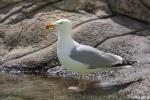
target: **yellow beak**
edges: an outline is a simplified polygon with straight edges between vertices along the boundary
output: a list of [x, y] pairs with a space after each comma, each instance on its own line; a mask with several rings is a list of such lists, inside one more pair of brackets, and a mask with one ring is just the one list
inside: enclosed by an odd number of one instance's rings
[[45, 29], [53, 29], [55, 27], [53, 23], [48, 23], [45, 27]]

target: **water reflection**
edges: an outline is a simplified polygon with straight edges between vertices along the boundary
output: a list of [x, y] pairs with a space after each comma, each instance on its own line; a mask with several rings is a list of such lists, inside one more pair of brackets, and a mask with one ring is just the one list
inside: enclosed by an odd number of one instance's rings
[[67, 90], [67, 87], [71, 84], [76, 83], [76, 80], [59, 78], [47, 78], [46, 76], [42, 75], [16, 75], [2, 74], [1, 72], [0, 77], [0, 100], [118, 100], [118, 99], [122, 100], [126, 100], [127, 99], [123, 97], [119, 97], [117, 94], [113, 93], [107, 93], [107, 92], [100, 89], [89, 89], [87, 92], [77, 93], [70, 91]]

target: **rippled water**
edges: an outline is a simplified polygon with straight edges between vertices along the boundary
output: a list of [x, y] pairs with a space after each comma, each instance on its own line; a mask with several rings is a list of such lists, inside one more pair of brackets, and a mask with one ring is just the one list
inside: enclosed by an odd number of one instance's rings
[[120, 96], [115, 93], [109, 93], [109, 91], [106, 92], [106, 91], [95, 89], [88, 90], [88, 92], [78, 93], [73, 92], [68, 90], [67, 87], [71, 84], [76, 82], [76, 81], [71, 79], [53, 78], [47, 77], [43, 75], [16, 75], [2, 74], [1, 72], [0, 77], [0, 100], [127, 100], [127, 98], [125, 97]]

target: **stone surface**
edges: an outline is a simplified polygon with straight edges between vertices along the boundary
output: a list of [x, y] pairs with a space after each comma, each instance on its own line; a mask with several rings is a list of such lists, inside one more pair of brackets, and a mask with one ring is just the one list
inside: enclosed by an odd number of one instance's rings
[[[55, 32], [49, 32], [49, 33], [39, 29], [34, 23], [30, 23], [31, 22], [33, 21], [34, 22], [32, 18], [32, 21], [31, 20], [27, 21], [27, 24], [22, 24], [26, 26], [22, 27], [25, 29], [21, 31], [21, 37], [16, 35], [20, 35], [20, 30], [17, 30], [13, 27], [11, 31], [7, 30], [5, 35], [6, 37], [4, 38], [7, 44], [6, 45], [10, 48], [10, 52], [3, 56], [1, 62], [3, 62], [5, 66], [9, 67], [16, 66], [20, 67], [21, 66], [28, 66], [28, 67], [32, 66], [41, 65], [44, 63], [48, 63], [53, 57], [51, 54], [56, 51], [55, 46], [50, 45], [57, 41], [56, 40]], [[142, 28], [146, 25], [130, 19], [126, 18], [127, 17], [117, 16], [119, 17], [115, 17], [107, 19], [101, 19], [84, 23], [82, 25], [76, 26], [77, 22], [78, 24], [80, 20], [76, 21], [78, 20], [73, 21], [76, 27], [73, 31], [73, 37], [78, 41], [81, 43], [90, 45], [95, 47], [101, 42], [107, 38], [114, 36], [126, 34], [126, 33]], [[126, 20], [129, 22], [127, 23], [126, 23], [122, 20]], [[9, 39], [13, 37], [13, 40]], [[20, 37], [22, 39], [20, 39], [16, 37]], [[42, 18], [45, 19], [44, 15]], [[84, 17], [87, 18], [88, 21], [88, 17]], [[82, 15], [81, 20], [83, 16]], [[83, 21], [85, 20], [86, 22], [85, 18]]]
[[121, 35], [128, 34], [128, 33], [133, 31], [136, 30], [141, 29], [146, 26], [145, 25], [145, 24], [140, 23], [134, 20], [132, 20], [126, 17], [120, 16], [115, 16], [117, 17], [113, 17], [106, 19], [100, 19], [88, 22], [79, 26], [73, 30], [74, 35], [75, 33], [74, 37], [77, 41], [83, 44], [86, 44], [96, 47], [102, 42], [106, 39], [111, 37]]
[[148, 22], [150, 22], [150, 1], [148, 0], [108, 0], [110, 6], [113, 11], [121, 14], [129, 16], [133, 18], [137, 18], [136, 19]]
[[1, 1], [0, 1], [2, 4], [0, 8], [1, 12], [0, 10], [0, 22], [3, 24], [16, 23], [24, 19], [27, 19], [32, 17], [32, 15], [34, 15], [39, 9], [44, 7], [48, 4], [57, 2], [60, 0], [36, 0], [30, 1], [32, 0], [24, 0], [26, 1], [22, 0], [3, 0]]
[[[111, 94], [112, 92], [109, 91], [115, 90], [113, 91], [120, 93], [118, 94], [126, 95], [130, 98], [138, 99], [145, 98], [149, 98], [150, 90], [149, 85], [148, 83], [150, 82], [149, 78], [150, 68], [149, 69], [150, 63], [150, 58], [149, 60], [150, 52], [150, 33], [149, 35], [150, 29], [139, 32], [137, 32], [133, 34], [128, 34], [111, 38], [100, 44], [97, 48], [107, 52], [111, 52], [122, 56], [123, 57], [128, 60], [134, 60], [138, 62], [131, 68], [122, 69], [114, 70], [113, 70], [110, 72], [101, 73], [101, 72], [94, 74], [92, 75], [94, 76], [89, 75], [85, 76], [87, 78], [85, 79], [94, 80], [101, 80], [102, 82], [106, 82], [107, 85], [108, 83], [108, 90]], [[72, 77], [78, 79], [79, 79], [79, 74], [72, 73], [64, 70], [56, 74], [52, 72], [56, 72], [54, 71], [52, 71], [48, 70], [48, 73], [53, 76], [66, 77]], [[102, 88], [100, 87], [99, 87], [100, 89]], [[96, 89], [98, 88], [97, 86]]]
[[[46, 5], [57, 8], [58, 9], [62, 9], [68, 11], [80, 12], [81, 10], [81, 13], [88, 13], [88, 12], [96, 15], [100, 17], [104, 17], [109, 16], [112, 14], [107, 5], [106, 1], [104, 0], [98, 1], [100, 0], [96, 0], [93, 2], [89, 1], [91, 0], [86, 1], [88, 0], [71, 0], [72, 1], [68, 0], [32, 0], [34, 1], [26, 0], [27, 1], [19, 0], [4, 0], [0, 1], [3, 4], [1, 5], [0, 6], [0, 10], [1, 8], [0, 15], [0, 22], [3, 24], [16, 23], [24, 19], [29, 19], [42, 8], [44, 8]], [[77, 6], [78, 4], [78, 8]]]
[[104, 17], [108, 16], [112, 14], [107, 4], [106, 0], [91, 0], [93, 1], [89, 0], [63, 0], [63, 1], [53, 4], [52, 6], [56, 8], [69, 11], [76, 12], [84, 13], [89, 12], [87, 13], [92, 13], [99, 17]]
[[150, 1], [148, 0], [143, 0], [143, 2], [145, 5], [146, 6], [149, 8], [150, 8]]
[[[32, 19], [26, 20], [23, 21], [13, 25], [7, 26], [9, 25], [4, 25], [2, 28], [2, 32], [4, 35], [3, 39], [6, 44], [7, 49], [8, 47], [9, 52], [1, 58], [1, 62], [5, 63], [6, 62], [10, 60], [12, 60], [15, 62], [12, 64], [8, 64], [12, 66], [18, 65], [16, 66], [26, 66], [27, 63], [28, 67], [35, 65], [37, 65], [37, 63], [42, 63], [46, 61], [45, 59], [41, 60], [42, 61], [37, 60], [37, 56], [35, 55], [34, 57], [34, 52], [38, 51], [42, 54], [41, 55], [39, 59], [45, 58], [43, 57], [46, 56], [48, 57], [47, 61], [51, 60], [48, 58], [51, 57], [50, 53], [46, 55], [43, 54], [39, 51], [41, 50], [48, 47], [49, 49], [53, 48], [48, 46], [51, 46], [57, 40], [55, 31], [51, 31], [45, 30], [44, 25], [50, 21], [54, 21], [58, 18], [62, 18], [66, 17], [71, 20], [73, 21], [74, 25], [75, 26], [85, 21], [97, 18], [96, 16], [88, 14], [88, 15], [79, 14], [75, 13], [71, 13], [54, 9], [50, 8], [52, 7], [47, 7], [39, 12], [38, 14], [34, 15]], [[22, 57], [27, 55], [27, 59], [23, 61], [21, 60], [17, 60]], [[46, 52], [52, 52], [50, 51], [46, 49], [45, 53]], [[28, 56], [28, 54], [31, 54], [31, 56]], [[18, 63], [16, 63], [16, 61], [18, 62], [19, 61], [19, 65]], [[56, 19], [55, 17], [57, 16], [58, 17]], [[25, 64], [23, 63], [24, 61], [25, 63]], [[14, 58], [15, 60], [13, 60]]]
[[0, 3], [0, 8], [2, 8], [10, 5], [19, 3], [20, 2], [24, 0], [1, 0]]
[[[95, 73], [96, 74], [87, 75], [86, 79], [100, 80], [108, 82], [113, 89], [111, 89], [120, 94], [130, 96], [128, 97], [138, 98], [139, 95], [144, 97], [149, 95], [149, 86], [150, 58], [149, 60], [150, 52], [150, 32], [148, 24], [123, 16], [124, 15], [130, 16], [130, 17], [149, 22], [149, 0], [93, 0], [95, 1], [87, 0], [32, 0], [34, 1], [26, 0], [1, 0], [0, 3], [0, 64], [1, 68], [5, 69], [14, 73], [14, 68], [17, 73], [17, 70], [25, 71], [46, 70], [50, 68], [47, 72], [51, 76], [55, 75], [57, 71], [60, 67], [54, 67], [60, 64], [57, 58], [56, 51], [56, 44], [57, 38], [55, 30], [46, 30], [44, 27], [46, 23], [56, 21], [57, 19], [64, 18], [70, 19], [73, 23], [73, 28], [72, 35], [75, 40], [83, 44], [90, 45], [103, 51], [113, 53], [121, 56], [127, 60], [133, 60], [138, 62], [130, 69], [123, 69], [113, 70], [109, 72]], [[56, 76], [63, 77], [68, 77], [79, 78], [80, 75], [66, 70], [61, 70], [63, 71], [58, 72]], [[122, 15], [116, 15], [110, 11], [113, 10], [114, 12], [124, 14]], [[117, 87], [113, 87], [112, 84], [116, 84]], [[92, 76], [94, 78], [89, 78]]]

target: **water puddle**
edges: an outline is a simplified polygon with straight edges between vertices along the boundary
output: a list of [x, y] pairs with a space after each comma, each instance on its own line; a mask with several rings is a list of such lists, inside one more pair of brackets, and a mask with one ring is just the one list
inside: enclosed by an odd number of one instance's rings
[[0, 76], [0, 100], [127, 100], [127, 98], [122, 96], [117, 95], [114, 91], [114, 93], [110, 93], [102, 90], [94, 89], [90, 89], [86, 92], [79, 93], [73, 92], [67, 89], [67, 87], [71, 84], [76, 82], [76, 81], [71, 79], [57, 78], [53, 78], [42, 75], [13, 75], [1, 73]]

